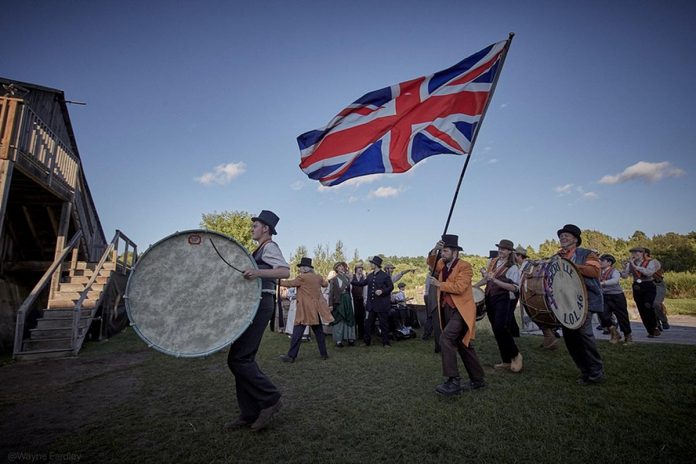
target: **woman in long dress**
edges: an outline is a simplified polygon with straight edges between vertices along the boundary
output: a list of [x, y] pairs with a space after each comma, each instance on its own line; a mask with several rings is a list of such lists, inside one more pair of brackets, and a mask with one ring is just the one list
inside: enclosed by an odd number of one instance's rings
[[348, 275], [348, 265], [344, 262], [335, 263], [334, 269], [337, 275], [329, 281], [329, 302], [332, 307], [332, 314], [335, 320], [332, 324], [333, 336], [334, 341], [337, 347], [342, 348], [345, 341], [349, 346], [354, 346], [356, 337], [356, 323], [351, 294], [351, 276]]

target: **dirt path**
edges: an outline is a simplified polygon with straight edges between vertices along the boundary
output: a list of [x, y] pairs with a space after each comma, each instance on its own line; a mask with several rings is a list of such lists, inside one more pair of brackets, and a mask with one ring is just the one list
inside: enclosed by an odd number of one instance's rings
[[0, 449], [0, 459], [10, 452], [38, 451], [61, 436], [91, 422], [107, 409], [127, 401], [137, 390], [139, 380], [136, 375], [127, 375], [152, 355], [147, 351], [112, 353], [96, 356], [56, 359], [10, 364], [0, 367]]

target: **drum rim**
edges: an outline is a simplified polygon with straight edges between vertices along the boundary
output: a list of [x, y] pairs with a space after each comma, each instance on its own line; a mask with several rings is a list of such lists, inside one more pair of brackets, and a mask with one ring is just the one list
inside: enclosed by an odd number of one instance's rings
[[[248, 328], [251, 324], [258, 311], [258, 306], [248, 320], [243, 321], [242, 329], [236, 337], [216, 347], [200, 352], [178, 352], [164, 348], [156, 344], [144, 334], [133, 320], [129, 296], [131, 283], [131, 279], [135, 274], [141, 260], [153, 249], [158, 245], [174, 237], [181, 235], [188, 235], [199, 233], [212, 234], [232, 242], [237, 245], [244, 251], [249, 258], [254, 269], [258, 269], [257, 265], [255, 260], [249, 251], [235, 239], [222, 233], [216, 231], [205, 229], [190, 229], [173, 233], [159, 240], [148, 247], [146, 251], [141, 254], [132, 269], [128, 278], [124, 295], [124, 301], [130, 325], [139, 337], [146, 343], [149, 348], [153, 348], [158, 351], [165, 354], [177, 357], [188, 358], [203, 357], [208, 356], [224, 349], [236, 341]], [[260, 302], [262, 288], [261, 279], [256, 280]]]

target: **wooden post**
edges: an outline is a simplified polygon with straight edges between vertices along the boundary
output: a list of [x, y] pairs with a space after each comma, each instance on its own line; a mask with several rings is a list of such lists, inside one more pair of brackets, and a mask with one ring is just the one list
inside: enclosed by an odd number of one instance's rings
[[3, 98], [0, 108], [0, 236], [4, 235], [4, 221], [14, 165], [15, 157], [14, 151], [11, 148], [16, 144], [15, 137], [16, 129], [19, 122], [17, 118], [21, 104], [18, 100], [6, 98]]
[[[72, 205], [72, 202], [64, 202], [62, 208], [59, 229], [56, 241], [56, 246], [54, 258], [56, 259], [62, 255], [65, 245], [66, 236], [69, 230]], [[59, 269], [52, 277], [49, 295], [49, 300], [54, 298], [54, 293], [58, 291], [58, 287], [60, 282], [61, 270]]]

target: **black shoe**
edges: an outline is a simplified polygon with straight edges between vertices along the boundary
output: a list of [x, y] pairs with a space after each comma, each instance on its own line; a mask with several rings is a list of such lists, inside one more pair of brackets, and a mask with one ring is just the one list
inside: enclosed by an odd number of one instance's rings
[[463, 391], [468, 391], [481, 389], [486, 387], [487, 385], [485, 381], [484, 380], [480, 380], [478, 381], [471, 381], [462, 386], [461, 389]]
[[288, 355], [283, 355], [279, 357], [280, 360], [287, 363], [293, 363], [295, 360], [296, 359]]
[[587, 379], [588, 384], [589, 383], [596, 384], [603, 382], [605, 380], [605, 376], [603, 371], [601, 371], [595, 374], [591, 374]]
[[323, 360], [328, 360], [329, 358], [329, 356], [327, 355], [323, 355], [321, 356]]
[[662, 328], [665, 330], [669, 330], [670, 328], [670, 324], [667, 322], [663, 322], [662, 324]]
[[274, 414], [278, 412], [282, 406], [280, 398], [275, 404], [271, 406], [261, 410], [258, 417], [251, 426], [251, 431], [255, 432], [260, 430], [266, 427], [270, 422]]
[[336, 342], [336, 347], [339, 348], [343, 348], [344, 346], [342, 342], [338, 342], [337, 344]]
[[231, 432], [246, 427], [251, 426], [255, 421], [255, 419], [247, 419], [241, 416], [238, 417], [238, 418], [232, 421], [226, 422], [223, 426], [223, 432]]
[[348, 345], [352, 347], [353, 346], [355, 346], [355, 341], [350, 341], [349, 340]]
[[451, 396], [459, 394], [461, 391], [460, 378], [451, 378], [442, 384], [441, 384], [436, 387], [436, 392], [445, 396]]

